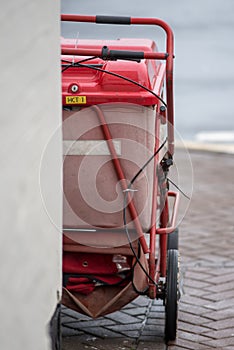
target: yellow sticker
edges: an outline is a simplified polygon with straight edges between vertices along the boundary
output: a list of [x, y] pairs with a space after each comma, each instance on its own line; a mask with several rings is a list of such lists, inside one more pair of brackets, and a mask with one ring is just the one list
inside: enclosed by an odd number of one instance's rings
[[86, 104], [86, 96], [66, 96], [66, 104]]

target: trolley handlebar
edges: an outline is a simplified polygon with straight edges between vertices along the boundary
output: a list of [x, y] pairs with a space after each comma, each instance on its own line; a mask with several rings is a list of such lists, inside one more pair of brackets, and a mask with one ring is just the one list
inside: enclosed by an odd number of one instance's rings
[[130, 25], [131, 23], [131, 17], [121, 16], [111, 16], [101, 15], [97, 15], [96, 18], [96, 23], [109, 24], [126, 25]]
[[101, 49], [90, 49], [68, 48], [62, 48], [61, 53], [64, 55], [90, 56], [94, 56], [102, 58], [104, 60], [115, 60], [119, 59], [128, 60], [134, 60], [138, 62], [143, 59], [155, 59], [166, 60], [169, 54], [165, 53], [153, 52], [135, 51], [119, 50], [109, 50], [108, 46], [103, 46], [103, 48]]
[[61, 14], [61, 21], [74, 22], [84, 22], [100, 24], [126, 25], [155, 25], [160, 27], [166, 32], [167, 40], [166, 49], [167, 55], [173, 59], [173, 45], [173, 34], [172, 30], [168, 24], [160, 19], [156, 18], [138, 18], [122, 16], [108, 16], [104, 15], [90, 16], [85, 15], [67, 14]]
[[[165, 31], [166, 37], [166, 52], [159, 56], [159, 53], [155, 53], [143, 52], [144, 58], [141, 52], [132, 51], [130, 55], [130, 51], [109, 50], [107, 53], [106, 59], [130, 59], [139, 60], [143, 58], [154, 59], [166, 59], [166, 87], [167, 103], [168, 131], [168, 144], [169, 152], [172, 156], [174, 152], [174, 113], [173, 90], [173, 69], [174, 47], [173, 31], [167, 23], [157, 18], [141, 18], [117, 16], [106, 16], [102, 15], [92, 16], [83, 15], [65, 14], [61, 14], [61, 21], [76, 22], [86, 22], [100, 24], [135, 25], [155, 25], [161, 27]], [[63, 49], [61, 54], [82, 55], [81, 50], [75, 49]], [[86, 54], [82, 54], [86, 56], [92, 55], [90, 49], [88, 55], [86, 49]], [[98, 53], [92, 56], [102, 57], [99, 51]], [[69, 54], [67, 50], [72, 50]]]

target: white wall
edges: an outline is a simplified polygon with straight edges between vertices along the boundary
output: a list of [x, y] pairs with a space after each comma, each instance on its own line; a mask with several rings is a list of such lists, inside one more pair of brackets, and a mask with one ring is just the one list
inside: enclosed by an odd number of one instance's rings
[[0, 21], [1, 25], [0, 38], [0, 165], [0, 220], [1, 224], [0, 241], [0, 349], [9, 350], [41, 350], [50, 348], [50, 341], [47, 335], [47, 325], [57, 304], [57, 290], [60, 294], [61, 266], [61, 233], [60, 235], [62, 205], [61, 198], [61, 145], [60, 132], [57, 133], [53, 140], [54, 147], [46, 164], [47, 183], [53, 203], [53, 219], [59, 228], [56, 228], [45, 211], [41, 197], [39, 179], [41, 157], [49, 138], [60, 122], [60, 80], [59, 57], [59, 1], [41, 0], [1, 1]]

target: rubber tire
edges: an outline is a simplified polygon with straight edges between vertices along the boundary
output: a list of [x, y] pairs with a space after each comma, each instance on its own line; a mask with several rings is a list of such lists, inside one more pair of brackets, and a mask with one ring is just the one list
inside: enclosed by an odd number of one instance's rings
[[168, 233], [167, 246], [167, 250], [174, 249], [178, 250], [179, 246], [179, 230], [177, 227], [176, 230], [173, 232], [169, 234]]
[[177, 331], [178, 306], [179, 292], [179, 285], [178, 281], [179, 269], [178, 265], [179, 263], [179, 255], [178, 250], [174, 249], [169, 249], [167, 255], [167, 267], [166, 284], [165, 307], [165, 338], [166, 342], [176, 339]]

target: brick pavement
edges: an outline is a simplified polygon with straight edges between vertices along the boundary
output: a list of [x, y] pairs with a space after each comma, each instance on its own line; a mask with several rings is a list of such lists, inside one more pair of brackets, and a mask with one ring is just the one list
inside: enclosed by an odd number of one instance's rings
[[234, 309], [233, 305], [234, 293], [234, 264], [233, 257], [234, 235], [234, 224], [233, 215], [234, 199], [233, 195], [234, 189], [233, 173], [234, 169], [234, 157], [222, 154], [208, 153], [196, 153], [191, 153], [195, 178], [194, 185], [194, 192], [189, 211], [181, 226], [181, 242], [182, 265], [184, 281], [184, 293], [180, 305], [178, 339], [175, 345], [169, 346], [169, 349], [234, 349]]
[[[192, 200], [188, 211], [180, 227], [181, 276], [183, 287], [183, 293], [180, 303], [177, 341], [166, 346], [163, 341], [164, 325], [164, 309], [161, 301], [153, 301], [141, 296], [122, 310], [97, 320], [92, 320], [73, 311], [63, 308], [63, 350], [88, 349], [156, 350], [203, 349], [223, 349], [227, 350], [234, 349], [234, 263], [233, 259], [234, 231], [233, 209], [234, 205], [234, 183], [233, 179], [234, 169], [234, 157], [229, 155], [212, 153], [192, 152], [191, 155], [194, 172], [194, 190]], [[180, 169], [180, 185], [189, 192], [190, 175], [187, 165], [183, 162], [184, 153], [177, 150], [176, 161]], [[182, 207], [187, 205], [182, 199]]]

